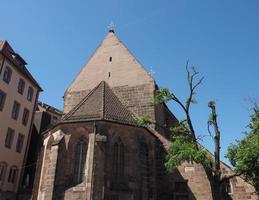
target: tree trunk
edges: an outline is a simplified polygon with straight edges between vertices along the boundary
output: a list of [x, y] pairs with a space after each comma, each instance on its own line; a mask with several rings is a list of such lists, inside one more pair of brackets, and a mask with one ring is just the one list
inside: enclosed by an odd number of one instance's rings
[[212, 110], [212, 122], [214, 129], [215, 133], [214, 138], [214, 142], [215, 148], [214, 157], [215, 161], [214, 166], [214, 186], [215, 196], [215, 200], [220, 200], [221, 198], [220, 181], [221, 176], [220, 161], [220, 133], [217, 122], [217, 117], [215, 105], [211, 105], [210, 107]]

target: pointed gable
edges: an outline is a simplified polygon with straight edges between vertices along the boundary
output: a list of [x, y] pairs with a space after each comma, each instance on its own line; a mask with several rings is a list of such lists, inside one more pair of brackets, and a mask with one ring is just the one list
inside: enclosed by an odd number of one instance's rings
[[140, 63], [136, 59], [122, 43], [115, 34], [114, 32], [109, 32], [101, 44], [78, 75], [74, 80], [66, 92], [75, 92], [79, 91], [92, 89], [100, 82], [104, 80], [112, 87], [128, 85], [129, 86], [133, 86], [137, 85], [146, 84], [154, 81], [153, 79]]
[[83, 98], [81, 102], [72, 109], [68, 114], [63, 117], [63, 121], [98, 120], [108, 120], [117, 122], [121, 123], [132, 124], [136, 124], [133, 114], [124, 107], [118, 98], [113, 92], [112, 90], [104, 80], [99, 85], [92, 90], [87, 96]]

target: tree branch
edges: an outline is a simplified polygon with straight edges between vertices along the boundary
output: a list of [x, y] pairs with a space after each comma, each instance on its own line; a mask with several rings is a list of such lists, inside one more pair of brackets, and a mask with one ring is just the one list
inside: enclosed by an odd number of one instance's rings
[[228, 180], [237, 176], [239, 176], [243, 174], [244, 173], [238, 172], [240, 173], [235, 173], [231, 175], [222, 177], [221, 181], [220, 179], [220, 184], [221, 184]]
[[202, 84], [203, 79], [204, 81], [204, 77], [202, 77], [193, 87], [193, 92], [196, 88], [196, 87], [200, 85], [201, 84]]
[[187, 112], [186, 108], [185, 107], [179, 99], [172, 93], [172, 100], [179, 104], [181, 106], [185, 113]]

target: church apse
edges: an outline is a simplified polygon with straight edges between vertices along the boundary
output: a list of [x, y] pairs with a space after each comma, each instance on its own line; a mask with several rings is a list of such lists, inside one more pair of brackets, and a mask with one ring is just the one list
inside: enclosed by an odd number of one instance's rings
[[[194, 163], [184, 163], [173, 173], [168, 172], [165, 168], [166, 149], [170, 143], [170, 128], [179, 122], [165, 104], [156, 105], [152, 104], [158, 87], [154, 79], [118, 38], [113, 31], [108, 33], [104, 40], [65, 92], [64, 99], [64, 115], [59, 123], [44, 134], [45, 139], [39, 159], [41, 159], [37, 168], [33, 199], [44, 200], [73, 200], [77, 199], [98, 200], [196, 200], [213, 200], [210, 180], [203, 167]], [[137, 122], [139, 117], [145, 115], [150, 117], [157, 123], [149, 127], [140, 127]]]

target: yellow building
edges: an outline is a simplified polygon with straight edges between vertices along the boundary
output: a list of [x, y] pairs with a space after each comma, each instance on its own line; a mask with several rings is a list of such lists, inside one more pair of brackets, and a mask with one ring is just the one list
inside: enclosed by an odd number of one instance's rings
[[12, 199], [16, 194], [19, 187], [20, 181], [24, 168], [24, 164], [27, 153], [28, 145], [30, 141], [30, 135], [34, 113], [36, 103], [38, 99], [39, 92], [42, 90], [39, 85], [32, 76], [26, 67], [26, 63], [22, 57], [14, 51], [7, 41], [0, 41], [0, 199], [6, 199], [4, 198]]

